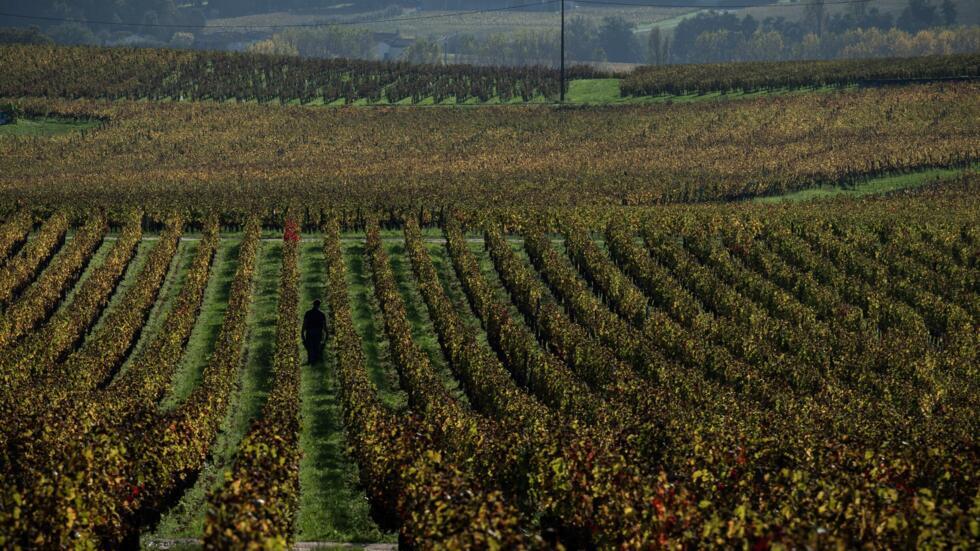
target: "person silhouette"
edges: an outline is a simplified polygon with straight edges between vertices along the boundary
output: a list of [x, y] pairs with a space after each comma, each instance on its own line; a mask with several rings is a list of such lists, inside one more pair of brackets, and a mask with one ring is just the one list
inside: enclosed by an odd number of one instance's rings
[[302, 333], [302, 340], [307, 351], [309, 364], [313, 364], [320, 361], [322, 348], [325, 343], [326, 331], [326, 318], [324, 313], [320, 310], [321, 300], [315, 300], [311, 309], [305, 313], [303, 322]]

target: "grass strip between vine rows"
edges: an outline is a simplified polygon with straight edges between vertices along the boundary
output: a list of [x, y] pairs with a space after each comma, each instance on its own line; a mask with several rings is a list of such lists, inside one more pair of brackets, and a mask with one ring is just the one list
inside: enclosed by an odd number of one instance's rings
[[298, 346], [299, 334], [299, 227], [293, 220], [288, 218], [284, 234], [282, 269], [280, 280], [280, 296], [278, 304], [275, 352], [273, 362], [273, 386], [259, 418], [244, 437], [231, 472], [226, 474], [224, 485], [209, 496], [204, 532], [205, 549], [287, 548], [293, 539], [293, 527], [299, 499], [299, 389], [300, 379]]

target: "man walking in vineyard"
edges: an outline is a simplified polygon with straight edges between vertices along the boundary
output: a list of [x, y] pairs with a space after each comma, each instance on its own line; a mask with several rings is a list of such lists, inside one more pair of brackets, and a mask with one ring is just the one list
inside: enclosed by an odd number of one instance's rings
[[311, 309], [305, 313], [303, 322], [302, 333], [302, 339], [308, 354], [308, 360], [311, 365], [320, 361], [322, 349], [325, 343], [326, 330], [326, 318], [324, 314], [320, 309], [321, 301], [315, 300]]

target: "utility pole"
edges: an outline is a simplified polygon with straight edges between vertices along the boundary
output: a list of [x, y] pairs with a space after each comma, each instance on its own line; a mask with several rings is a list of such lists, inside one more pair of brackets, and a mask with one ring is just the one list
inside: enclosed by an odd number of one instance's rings
[[560, 42], [560, 103], [564, 103], [565, 97], [565, 0], [559, 0], [561, 3], [561, 19]]

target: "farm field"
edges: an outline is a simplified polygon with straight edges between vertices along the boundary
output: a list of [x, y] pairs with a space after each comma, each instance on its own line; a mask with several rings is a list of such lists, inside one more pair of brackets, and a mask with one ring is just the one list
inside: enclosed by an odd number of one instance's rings
[[[980, 544], [980, 171], [980, 84], [975, 79], [976, 55], [859, 62], [647, 68], [620, 80], [582, 70], [570, 84], [571, 106], [550, 103], [558, 85], [553, 71], [385, 64], [156, 50], [0, 46], [10, 79], [0, 79], [0, 104], [19, 119], [0, 134], [0, 549], [288, 549], [295, 545], [379, 549], [975, 548]], [[308, 362], [303, 320], [316, 299], [327, 321], [321, 360]], [[424, 105], [453, 86], [472, 105]], [[502, 89], [513, 105], [492, 105]]]
[[[347, 541], [423, 542], [437, 533], [465, 546], [492, 532], [506, 545], [607, 545], [651, 540], [701, 545], [765, 538], [785, 542], [967, 542], [976, 486], [977, 227], [976, 176], [893, 198], [826, 202], [821, 210], [792, 206], [613, 208], [603, 217], [587, 211], [473, 224], [463, 212], [420, 228], [414, 217], [349, 228], [287, 213], [285, 233], [252, 217], [239, 229], [205, 218], [170, 218], [160, 233], [131, 216], [43, 217], [27, 242], [6, 249], [2, 281], [20, 278], [3, 309], [4, 542], [65, 542], [77, 537], [112, 545], [131, 540], [145, 526], [144, 544], [190, 537], [221, 548], [245, 537]], [[323, 298], [331, 324], [324, 363], [305, 366], [298, 335], [299, 316], [312, 298]], [[22, 242], [30, 219], [18, 214], [0, 226], [0, 235]], [[454, 503], [451, 518], [428, 518], [444, 498]], [[266, 497], [259, 508], [247, 497], [252, 490]], [[57, 289], [74, 291], [60, 303]], [[53, 467], [67, 476], [45, 477]]]
[[617, 106], [561, 110], [542, 106], [484, 107], [477, 109], [334, 109], [207, 103], [40, 99], [15, 100], [23, 111], [112, 120], [96, 131], [49, 140], [10, 140], [0, 161], [0, 196], [9, 201], [149, 205], [185, 200], [184, 206], [232, 208], [283, 207], [290, 201], [331, 209], [355, 209], [369, 204], [384, 208], [438, 209], [448, 203], [463, 206], [645, 205], [672, 202], [730, 200], [772, 195], [823, 185], [841, 185], [851, 180], [943, 166], [965, 166], [980, 157], [980, 83], [943, 83], [749, 99], [651, 106]]
[[[501, 11], [486, 13], [474, 13], [461, 17], [451, 17], [452, 11], [428, 10], [406, 13], [396, 16], [382, 16], [377, 14], [339, 15], [335, 9], [309, 10], [302, 12], [278, 12], [210, 20], [209, 25], [266, 25], [305, 24], [330, 21], [345, 21], [391, 19], [395, 21], [361, 23], [363, 27], [374, 31], [399, 32], [406, 36], [423, 37], [453, 33], [470, 33], [478, 35], [519, 31], [546, 33], [554, 33], [559, 16], [558, 5], [553, 4], [542, 9], [519, 11]], [[569, 9], [569, 17], [580, 17], [597, 23], [605, 17], [622, 17], [636, 22], [641, 31], [656, 23], [691, 11], [689, 8], [674, 8], [577, 5], [574, 9]]]

